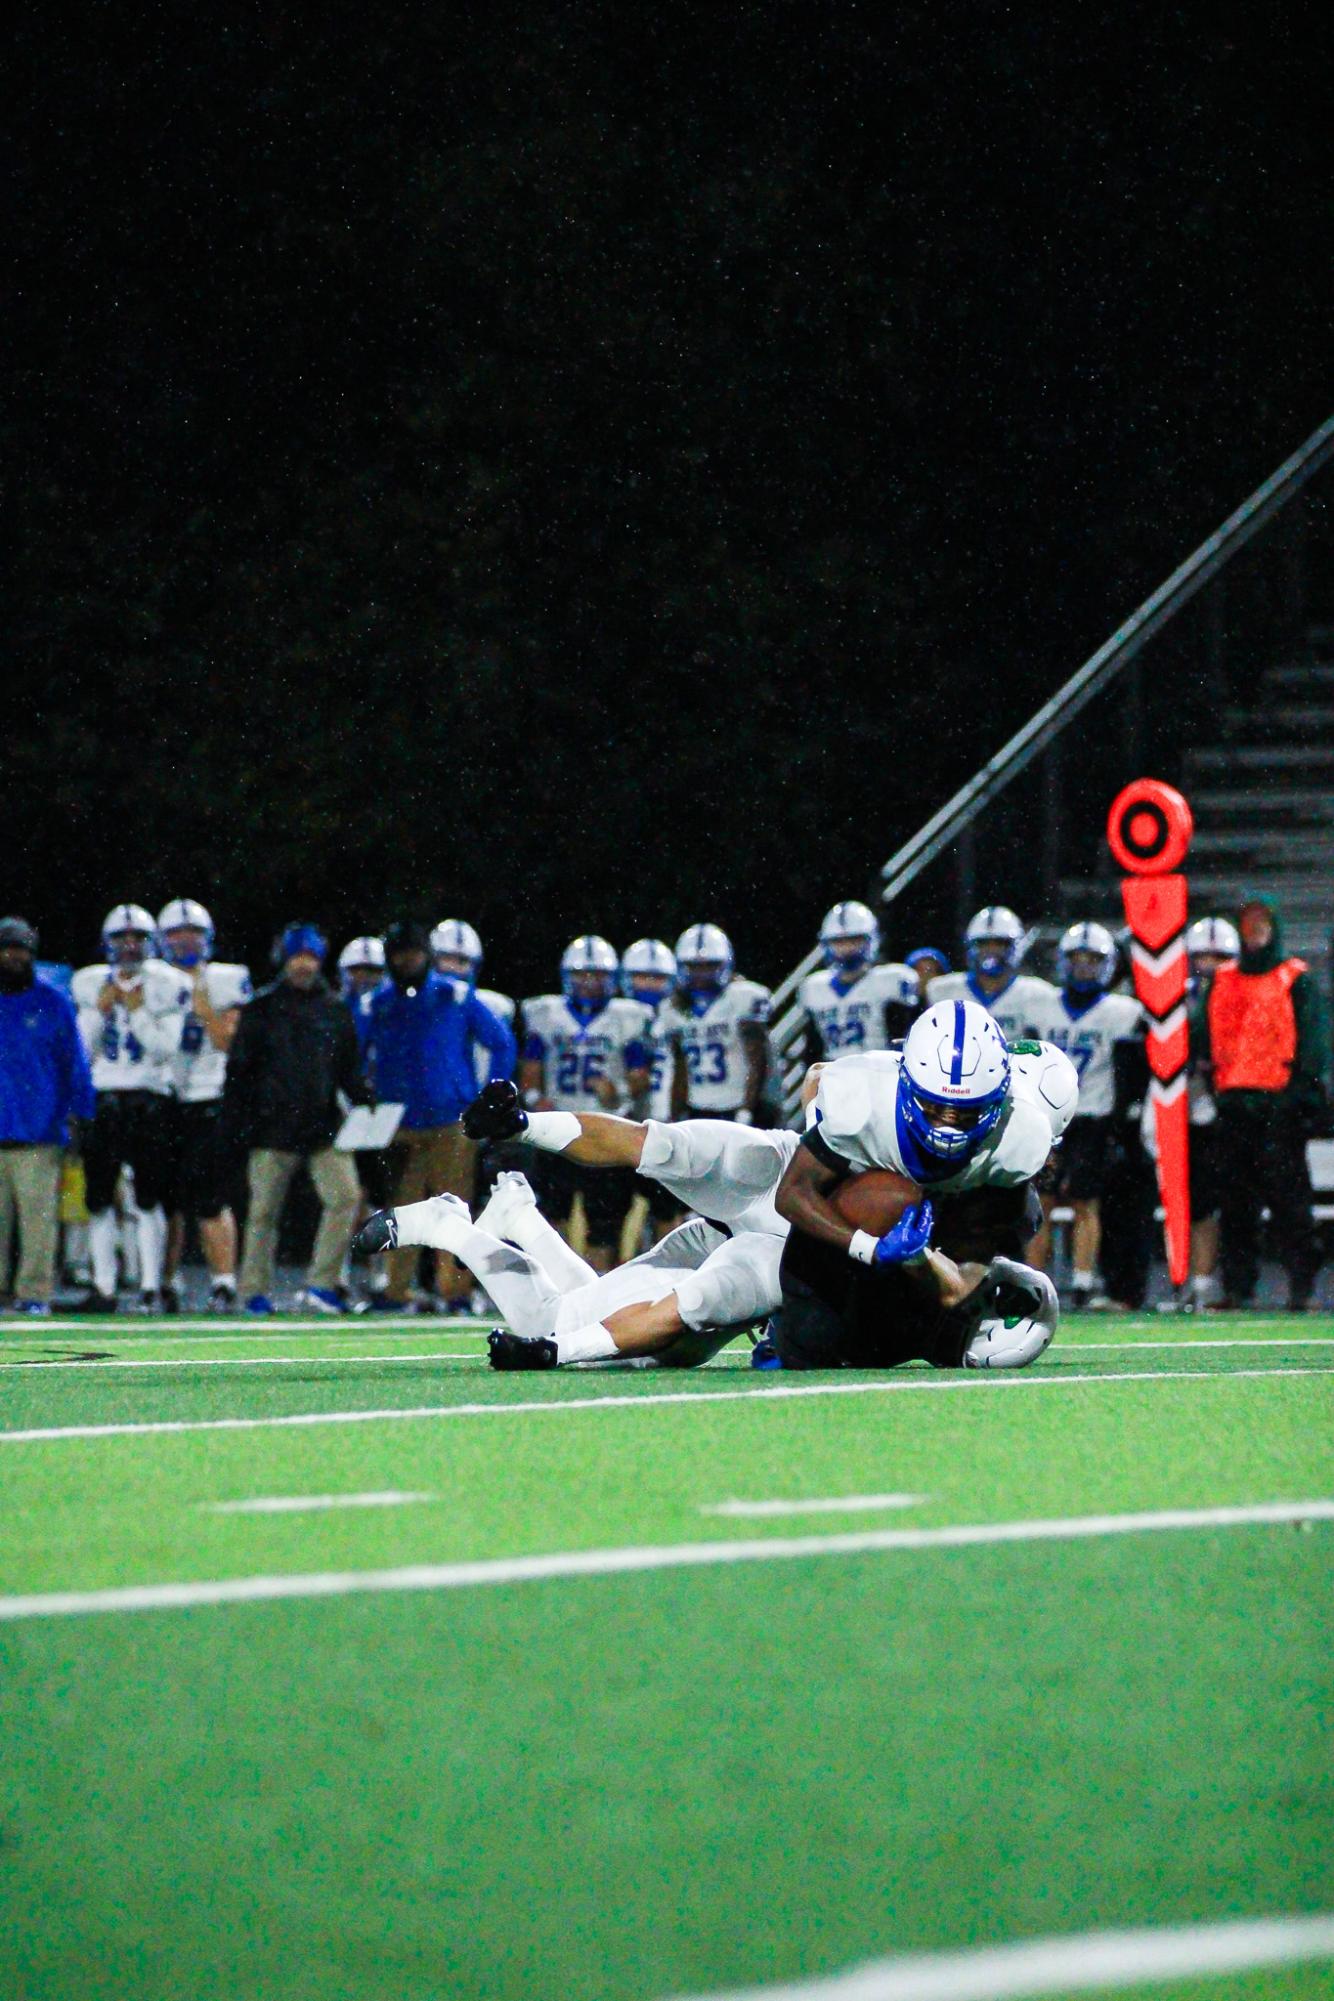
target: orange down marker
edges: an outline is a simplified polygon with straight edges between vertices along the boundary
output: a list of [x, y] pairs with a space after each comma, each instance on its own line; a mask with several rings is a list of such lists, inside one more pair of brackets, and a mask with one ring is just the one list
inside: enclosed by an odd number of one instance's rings
[[1149, 1016], [1147, 1051], [1168, 1268], [1173, 1284], [1180, 1287], [1188, 1277], [1190, 1245], [1187, 976], [1186, 942], [1187, 882], [1177, 871], [1185, 858], [1194, 828], [1189, 804], [1177, 790], [1156, 779], [1141, 779], [1127, 786], [1112, 803], [1106, 832], [1114, 858], [1128, 873], [1122, 882], [1123, 906], [1132, 937], [1131, 954], [1135, 991]]

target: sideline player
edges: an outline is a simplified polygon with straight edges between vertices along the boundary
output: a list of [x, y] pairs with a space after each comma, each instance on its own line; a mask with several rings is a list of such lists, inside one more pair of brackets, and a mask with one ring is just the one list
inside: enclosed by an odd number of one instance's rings
[[927, 990], [928, 1004], [958, 999], [975, 1001], [989, 1010], [1008, 1043], [1042, 1037], [1041, 1022], [1057, 991], [1048, 980], [1019, 972], [1026, 929], [1014, 911], [1004, 906], [987, 906], [975, 913], [965, 932], [966, 972], [950, 972], [930, 980]]
[[148, 910], [136, 904], [118, 904], [107, 914], [102, 931], [104, 962], [83, 967], [74, 976], [70, 989], [91, 1063], [98, 1108], [83, 1144], [92, 1286], [71, 1311], [109, 1313], [117, 1308], [117, 1184], [122, 1166], [130, 1167], [134, 1181], [142, 1311], [159, 1312], [167, 1222], [162, 1204], [167, 1166], [167, 1126], [172, 1060], [179, 1048], [182, 1020], [193, 999], [192, 981], [157, 957], [154, 920]]
[[166, 1110], [169, 1160], [168, 1231], [162, 1293], [165, 1311], [179, 1312], [180, 1298], [177, 1280], [188, 1217], [197, 1218], [201, 1245], [210, 1274], [209, 1312], [230, 1313], [237, 1308], [237, 1225], [227, 1198], [226, 1163], [219, 1143], [218, 1124], [228, 1056], [243, 1007], [253, 993], [248, 967], [213, 960], [214, 926], [208, 909], [195, 899], [177, 898], [165, 904], [156, 921], [164, 960], [190, 981], [191, 993], [171, 1067], [172, 1097]]
[[1102, 1200], [1107, 1180], [1109, 1148], [1117, 1105], [1117, 1045], [1142, 1041], [1146, 1024], [1141, 1005], [1133, 996], [1110, 991], [1117, 966], [1117, 950], [1111, 934], [1102, 924], [1086, 921], [1073, 924], [1063, 934], [1058, 945], [1059, 990], [1054, 990], [1040, 1017], [1041, 1035], [1069, 1056], [1079, 1076], [1079, 1106], [1057, 1158], [1054, 1185], [1042, 1196], [1048, 1228], [1053, 1207], [1067, 1200], [1073, 1209], [1070, 1305], [1085, 1308], [1095, 1297], [1102, 1238]]
[[806, 1060], [809, 1064], [829, 1056], [883, 1049], [904, 1036], [920, 1008], [919, 981], [910, 965], [891, 962], [877, 963], [881, 942], [879, 926], [869, 906], [859, 901], [843, 901], [832, 906], [821, 923], [818, 940], [826, 967], [809, 975], [800, 984], [798, 1000], [807, 1017]]
[[[680, 1047], [670, 1028], [671, 1009], [665, 1006], [675, 988], [678, 970], [675, 955], [664, 940], [645, 938], [634, 941], [624, 952], [621, 964], [622, 992], [649, 1012], [650, 1079], [644, 1116], [666, 1123], [681, 1115], [685, 1106], [685, 1069]], [[647, 1177], [637, 1177], [637, 1192], [646, 1204], [654, 1242], [659, 1241], [681, 1220], [685, 1212], [679, 1199], [659, 1182]]]
[[[618, 1109], [645, 1094], [650, 1080], [649, 1015], [643, 1005], [615, 994], [620, 962], [607, 939], [591, 934], [574, 938], [561, 958], [561, 992], [526, 1000], [522, 1009], [524, 1036], [518, 1079], [525, 1103], [542, 1112], [572, 1114]], [[541, 1189], [548, 1210], [568, 1239], [576, 1195], [584, 1212], [589, 1265], [598, 1273], [611, 1270], [634, 1193], [632, 1174], [590, 1175], [577, 1160], [552, 1160]]]
[[770, 1053], [767, 1029], [771, 996], [767, 987], [735, 974], [733, 948], [727, 934], [715, 924], [703, 923], [689, 926], [676, 941], [677, 993], [664, 1009], [661, 1031], [678, 1043], [686, 1070], [686, 1115], [728, 1119], [744, 1125], [756, 1124], [770, 1067]]
[[[484, 1006], [513, 1030], [517, 1012], [515, 998], [497, 990], [480, 988], [478, 983], [484, 950], [477, 930], [465, 920], [446, 918], [430, 931], [430, 944], [436, 970], [450, 977], [466, 980]], [[488, 1051], [479, 1043], [474, 1050], [474, 1066], [479, 1090], [493, 1073]]]

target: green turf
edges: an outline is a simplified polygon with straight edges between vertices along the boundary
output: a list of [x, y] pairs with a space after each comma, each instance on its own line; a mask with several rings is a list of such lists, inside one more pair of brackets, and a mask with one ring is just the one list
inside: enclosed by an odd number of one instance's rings
[[[1331, 1908], [1328, 1581], [1334, 1524], [1320, 1522], [1038, 1544], [921, 1550], [419, 1593], [0, 1624], [0, 1992], [31, 1999], [438, 2001], [438, 1997], [651, 1997], [838, 1971], [869, 1957], [1118, 1927]], [[445, 1326], [103, 1328], [0, 1339], [2, 1428], [483, 1404], [478, 1415], [0, 1444], [0, 1592], [21, 1592], [579, 1549], [1313, 1498], [1329, 1495], [1334, 1346], [1156, 1348], [1158, 1340], [1334, 1341], [1331, 1322], [1090, 1319], [1023, 1381], [906, 1373], [863, 1394], [774, 1396], [817, 1381], [754, 1376], [737, 1352], [690, 1379], [648, 1372], [497, 1379], [469, 1360], [361, 1361], [352, 1356], [478, 1354], [475, 1332]], [[901, 1514], [735, 1519], [700, 1512], [719, 1500], [892, 1492], [926, 1497]], [[218, 1499], [389, 1489], [437, 1496], [405, 1509], [275, 1517], [210, 1515]], [[1173, 2001], [1286, 2001], [1331, 1991], [1328, 1966], [1142, 1989]], [[20, 1359], [96, 1348], [170, 1367], [7, 1367]], [[211, 1357], [292, 1356], [273, 1366], [200, 1367]]]

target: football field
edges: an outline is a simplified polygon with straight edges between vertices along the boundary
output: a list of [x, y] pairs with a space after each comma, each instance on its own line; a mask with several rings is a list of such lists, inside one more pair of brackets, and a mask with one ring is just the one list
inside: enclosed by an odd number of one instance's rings
[[1280, 1316], [1140, 1319], [1068, 1318], [1042, 1364], [1018, 1374], [757, 1375], [741, 1342], [705, 1370], [490, 1374], [475, 1322], [57, 1322], [0, 1333], [0, 1994], [36, 2001], [453, 2001], [655, 2001], [757, 1990], [849, 2001], [1122, 1991], [1225, 2001], [1333, 1995], [1330, 1572], [1334, 1535], [1334, 1320]]

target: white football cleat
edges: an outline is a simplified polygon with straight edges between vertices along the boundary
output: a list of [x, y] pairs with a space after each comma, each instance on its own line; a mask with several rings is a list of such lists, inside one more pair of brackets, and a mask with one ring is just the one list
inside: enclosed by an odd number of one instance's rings
[[537, 1198], [526, 1176], [520, 1171], [506, 1171], [499, 1174], [490, 1198], [477, 1220], [477, 1227], [502, 1240], [514, 1241], [513, 1228], [518, 1211], [535, 1209]]

